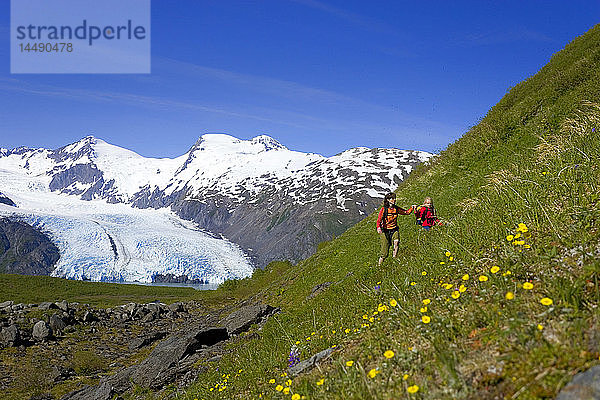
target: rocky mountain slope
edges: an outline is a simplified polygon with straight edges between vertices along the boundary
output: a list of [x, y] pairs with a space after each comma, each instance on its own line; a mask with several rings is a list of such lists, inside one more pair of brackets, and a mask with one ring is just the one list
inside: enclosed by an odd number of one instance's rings
[[49, 275], [52, 271], [60, 256], [58, 248], [49, 240], [47, 236], [25, 223], [11, 220], [7, 218], [0, 218], [0, 272], [5, 273], [32, 275]]
[[272, 138], [264, 135], [248, 140], [240, 140], [224, 134], [208, 134], [202, 136], [186, 154], [174, 159], [160, 159], [146, 158], [93, 137], [88, 137], [56, 150], [19, 148], [11, 150], [0, 149], [0, 168], [28, 177], [43, 177], [50, 191], [76, 196], [82, 200], [103, 199], [110, 203], [124, 203], [139, 208], [170, 208], [182, 218], [195, 221], [200, 228], [225, 237], [241, 246], [259, 267], [275, 259], [299, 260], [313, 253], [319, 243], [343, 232], [374, 209], [386, 192], [394, 190], [418, 163], [428, 160], [433, 155], [425, 152], [390, 149], [354, 148], [329, 158], [314, 154], [291, 151]]

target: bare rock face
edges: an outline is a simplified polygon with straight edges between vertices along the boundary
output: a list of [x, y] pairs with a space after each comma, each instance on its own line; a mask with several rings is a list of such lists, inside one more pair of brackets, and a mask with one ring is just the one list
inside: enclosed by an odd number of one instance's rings
[[158, 344], [149, 356], [139, 364], [122, 370], [116, 374], [102, 379], [98, 386], [88, 386], [78, 391], [73, 392], [63, 397], [63, 400], [110, 400], [116, 395], [123, 393], [131, 388], [132, 383], [148, 388], [158, 389], [173, 381], [178, 371], [177, 364], [186, 356], [192, 354], [203, 347], [208, 347], [228, 339], [227, 331], [223, 328], [206, 328], [198, 326], [186, 331], [174, 334]]
[[259, 323], [264, 319], [276, 312], [278, 310], [271, 306], [261, 303], [257, 303], [243, 307], [233, 312], [229, 315], [221, 322], [226, 328], [229, 335], [233, 335], [238, 334], [249, 329], [252, 324]]
[[[257, 302], [240, 308], [221, 321], [222, 326], [208, 327], [199, 322], [188, 324], [189, 328], [173, 333], [158, 343], [148, 357], [140, 363], [121, 370], [115, 374], [102, 378], [98, 386], [87, 386], [63, 396], [62, 400], [110, 400], [130, 390], [134, 385], [155, 390], [159, 390], [174, 382], [178, 384], [189, 384], [194, 380], [198, 372], [197, 362], [205, 355], [210, 362], [210, 356], [223, 350], [220, 344], [230, 339], [230, 335], [249, 329], [252, 324], [262, 322], [278, 310], [268, 305]], [[140, 348], [164, 337], [166, 332], [155, 332], [144, 337], [131, 344], [130, 348]], [[129, 308], [131, 313], [135, 312], [139, 307], [132, 303], [123, 307]], [[178, 304], [173, 307], [181, 308], [183, 304]]]
[[568, 383], [559, 393], [556, 400], [600, 400], [600, 366], [595, 366], [586, 371], [575, 375], [571, 382]]
[[0, 272], [30, 275], [49, 275], [53, 269], [60, 256], [58, 248], [52, 243], [48, 237], [30, 225], [23, 222], [15, 221], [5, 218], [0, 218]]
[[5, 204], [9, 206], [16, 207], [18, 206], [9, 198], [1, 192], [0, 193], [0, 204]]
[[191, 354], [198, 350], [204, 346], [208, 347], [230, 338], [225, 328], [204, 328], [198, 327], [185, 332], [171, 336], [158, 344], [148, 358], [137, 367], [133, 382], [141, 386], [155, 389], [163, 386], [168, 382], [172, 381], [177, 370], [176, 365], [186, 355]]

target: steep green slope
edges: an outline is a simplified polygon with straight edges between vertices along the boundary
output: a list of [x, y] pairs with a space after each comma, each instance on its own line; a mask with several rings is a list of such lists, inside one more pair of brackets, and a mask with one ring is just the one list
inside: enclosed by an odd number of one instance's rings
[[[271, 274], [270, 285], [257, 284], [252, 279], [229, 285], [229, 290], [258, 290], [258, 296], [283, 311], [230, 347], [230, 353], [210, 366], [184, 397], [188, 399], [257, 398], [363, 399], [368, 398], [553, 398], [575, 373], [600, 363], [600, 328], [598, 275], [600, 271], [600, 212], [599, 208], [600, 110], [600, 26], [595, 27], [554, 56], [538, 74], [514, 87], [486, 116], [432, 163], [417, 170], [399, 187], [397, 204], [408, 206], [431, 196], [446, 224], [425, 234], [414, 223], [413, 217], [401, 217], [401, 252], [396, 260], [387, 259], [381, 268], [376, 267], [378, 248], [374, 214], [329, 243], [323, 244], [314, 256], [282, 272], [278, 263], [278, 273], [259, 272], [261, 283]], [[336, 350], [330, 358], [311, 371], [288, 382], [285, 374], [291, 349], [296, 347], [302, 360], [334, 345]], [[314, 297], [308, 296], [316, 285], [331, 281], [330, 286]]]

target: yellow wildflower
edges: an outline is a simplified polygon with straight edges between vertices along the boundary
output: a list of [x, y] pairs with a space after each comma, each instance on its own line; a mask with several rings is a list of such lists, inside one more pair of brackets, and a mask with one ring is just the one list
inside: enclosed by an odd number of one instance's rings
[[281, 392], [283, 390], [283, 386], [281, 385], [277, 385], [275, 389], [276, 391]]
[[497, 266], [492, 266], [490, 270], [490, 272], [493, 274], [495, 274], [501, 269]]
[[274, 380], [273, 378], [269, 380], [270, 385], [271, 384], [274, 384], [276, 382], [275, 379]]
[[489, 278], [485, 275], [480, 275], [482, 276], [478, 276], [480, 277], [478, 278], [480, 282], [486, 282], [488, 279]]
[[512, 241], [514, 238], [514, 236], [512, 235], [508, 235], [506, 238], [507, 241]]
[[427, 306], [423, 307], [421, 307], [420, 310], [421, 313], [426, 313], [428, 309], [427, 310]]
[[440, 265], [444, 265], [446, 263], [442, 261], [441, 263], [440, 261]]
[[453, 261], [454, 259], [454, 258], [452, 255], [450, 258], [449, 256], [449, 261]]
[[288, 393], [289, 395], [290, 389], [289, 387], [285, 387], [283, 390], [283, 393], [287, 395]]
[[350, 329], [348, 328], [343, 331], [347, 334], [350, 333]]
[[452, 295], [452, 298], [457, 299], [460, 297], [460, 292], [456, 290], [452, 293], [451, 297]]
[[451, 255], [452, 254], [448, 251], [445, 252], [446, 257], [450, 257]]
[[505, 297], [507, 300], [511, 300], [514, 299], [514, 294], [510, 291], [506, 293]]
[[391, 350], [387, 350], [384, 354], [385, 357], [389, 359], [392, 359], [390, 358], [394, 357], [395, 353]]
[[390, 306], [395, 307], [397, 306], [397, 301], [395, 299], [391, 299], [390, 302]]
[[291, 379], [289, 379], [285, 382], [287, 386], [291, 386], [292, 383]]
[[320, 386], [324, 384], [324, 378], [323, 378], [318, 381], [316, 383], [317, 386]]
[[463, 280], [465, 281], [469, 279], [469, 275], [468, 274], [464, 274], [462, 277], [462, 281]]
[[410, 283], [411, 286], [415, 286], [416, 285], [416, 281], [415, 283], [414, 281]]
[[292, 395], [291, 399], [294, 400], [300, 400], [301, 398], [302, 397], [298, 394], [296, 393]]
[[407, 388], [408, 393], [413, 394], [417, 392], [418, 392], [419, 388], [420, 387], [416, 385], [412, 385]]
[[370, 370], [367, 375], [370, 377], [368, 378], [373, 378], [378, 374], [381, 372], [374, 368]]
[[544, 328], [541, 324], [538, 324], [537, 327], [538, 330], [542, 331]]
[[424, 303], [422, 304], [426, 305], [430, 304], [431, 300], [429, 299], [425, 299], [421, 301]]
[[528, 227], [523, 223], [519, 223], [518, 226], [517, 231], [524, 233], [528, 232]]
[[427, 275], [427, 272], [426, 271], [422, 271], [422, 275], [425, 276]]
[[406, 380], [410, 377], [409, 376], [408, 374], [404, 374], [402, 379], [405, 380]]
[[529, 282], [525, 282], [523, 285], [523, 289], [530, 290], [533, 288], [533, 284], [532, 284]]
[[549, 298], [545, 297], [540, 300], [540, 303], [546, 306], [549, 306], [553, 304], [553, 300]]
[[521, 237], [521, 233], [518, 233], [514, 235], [514, 239], [519, 239]]
[[464, 285], [460, 285], [459, 290], [460, 293], [464, 293], [466, 291], [466, 287]]
[[352, 360], [350, 360], [346, 362], [346, 366], [348, 367], [352, 367], [354, 363], [354, 361]]
[[430, 323], [431, 319], [429, 316], [425, 315], [421, 317], [422, 321], [422, 322], [426, 324]]

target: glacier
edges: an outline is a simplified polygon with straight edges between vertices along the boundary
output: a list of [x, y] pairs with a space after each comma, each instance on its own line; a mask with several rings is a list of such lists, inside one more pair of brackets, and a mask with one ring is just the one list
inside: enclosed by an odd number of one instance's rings
[[80, 280], [152, 283], [155, 274], [184, 275], [191, 279], [201, 279], [206, 283], [217, 284], [229, 279], [242, 278], [251, 275], [253, 267], [249, 259], [237, 245], [221, 238], [216, 238], [198, 229], [192, 222], [183, 220], [167, 209], [136, 209], [124, 204], [110, 204], [103, 200], [83, 201], [76, 197], [49, 191], [47, 174], [24, 174], [0, 168], [0, 183], [3, 193], [14, 201], [17, 207], [0, 204], [0, 215], [24, 221], [46, 233], [59, 249], [61, 256], [51, 276]]

